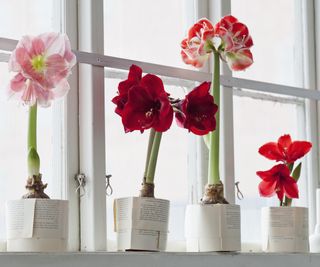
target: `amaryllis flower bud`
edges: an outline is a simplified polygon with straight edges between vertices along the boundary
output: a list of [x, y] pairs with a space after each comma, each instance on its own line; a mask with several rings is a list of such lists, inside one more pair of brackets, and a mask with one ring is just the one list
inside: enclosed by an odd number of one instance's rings
[[12, 53], [9, 62], [9, 70], [17, 73], [11, 81], [9, 87], [9, 93], [18, 97], [26, 104], [33, 106], [36, 102], [40, 105], [46, 107], [50, 105], [51, 100], [65, 95], [69, 89], [69, 85], [66, 79], [71, 72], [71, 68], [76, 64], [76, 56], [72, 53], [68, 37], [64, 34], [52, 33], [45, 33], [35, 37], [31, 36], [24, 36], [18, 43], [16, 48]]
[[215, 130], [216, 125], [215, 114], [218, 110], [218, 106], [214, 104], [213, 96], [209, 94], [210, 86], [210, 82], [204, 82], [195, 88], [189, 93], [186, 96], [184, 100], [179, 103], [178, 110], [175, 114], [176, 119], [179, 126], [187, 129], [193, 133], [199, 135], [205, 135], [211, 131]]

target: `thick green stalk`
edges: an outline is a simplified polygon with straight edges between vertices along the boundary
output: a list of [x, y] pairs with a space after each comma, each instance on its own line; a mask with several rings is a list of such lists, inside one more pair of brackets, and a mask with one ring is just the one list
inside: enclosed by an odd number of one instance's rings
[[28, 151], [32, 148], [37, 149], [37, 103], [35, 104], [29, 108], [29, 117], [28, 134]]
[[209, 159], [208, 182], [208, 184], [220, 184], [219, 163], [219, 147], [220, 125], [220, 62], [219, 53], [214, 52], [214, 61], [213, 80], [211, 90], [211, 94], [213, 95], [215, 103], [218, 107], [218, 111], [215, 115], [216, 121], [216, 127], [215, 131], [211, 132], [210, 135]]
[[28, 166], [28, 170], [29, 176], [38, 175], [39, 175], [40, 167], [40, 160], [39, 156], [37, 152], [37, 103], [35, 104], [29, 108], [29, 115], [28, 136], [28, 160], [27, 158]]
[[151, 128], [149, 136], [148, 146], [147, 153], [146, 162], [145, 164], [144, 177], [146, 177], [148, 169], [148, 168], [150, 157], [151, 152], [154, 140], [155, 134], [155, 130], [152, 128]]
[[155, 173], [157, 161], [159, 150], [162, 134], [161, 132], [155, 132], [153, 143], [150, 155], [148, 167], [146, 175], [146, 182], [152, 184], [153, 184], [154, 180]]

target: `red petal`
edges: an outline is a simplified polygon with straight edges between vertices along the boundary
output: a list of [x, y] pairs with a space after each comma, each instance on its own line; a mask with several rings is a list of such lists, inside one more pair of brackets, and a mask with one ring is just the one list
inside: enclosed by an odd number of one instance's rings
[[278, 197], [279, 201], [283, 202], [284, 192], [284, 188], [282, 186], [278, 186], [276, 193]]
[[133, 64], [133, 66], [132, 64], [129, 70], [128, 79], [131, 80], [140, 81], [142, 76], [142, 69], [138, 66]]
[[285, 150], [287, 150], [292, 143], [291, 136], [287, 134], [288, 135], [285, 135], [281, 136], [278, 140], [278, 144]]
[[296, 182], [292, 177], [288, 176], [281, 181], [281, 182], [284, 189], [285, 195], [290, 198], [299, 198], [299, 196], [298, 187]]
[[259, 187], [259, 192], [261, 196], [268, 197], [273, 196], [275, 192], [275, 188], [277, 183], [276, 179], [275, 181], [272, 181], [268, 182], [264, 181], [260, 182]]
[[287, 154], [288, 160], [287, 158], [288, 163], [289, 163], [293, 162], [302, 157], [310, 151], [312, 147], [312, 145], [310, 142], [304, 141], [294, 141], [290, 146], [287, 152]]
[[284, 156], [279, 149], [278, 144], [274, 142], [269, 142], [259, 148], [259, 153], [265, 157], [271, 160], [282, 161], [284, 160]]
[[249, 32], [247, 26], [242, 23], [238, 22], [234, 24], [233, 25], [232, 31], [235, 36], [248, 36], [249, 34]]

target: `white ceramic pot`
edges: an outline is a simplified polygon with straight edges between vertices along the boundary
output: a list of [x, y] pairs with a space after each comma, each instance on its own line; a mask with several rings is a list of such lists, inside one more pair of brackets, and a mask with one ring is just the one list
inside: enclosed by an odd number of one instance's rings
[[68, 200], [36, 199], [22, 199], [20, 200], [12, 200], [6, 202], [6, 213], [7, 235], [7, 251], [24, 252], [37, 252], [60, 251], [67, 251], [68, 229]]
[[262, 250], [266, 252], [279, 252], [300, 253], [309, 252], [308, 223], [308, 209], [303, 207], [266, 207], [262, 209], [261, 220], [262, 242]]
[[240, 205], [224, 204], [213, 204], [207, 205], [197, 204], [195, 205], [188, 205], [186, 209], [185, 226], [186, 248], [187, 252], [198, 252], [221, 251], [240, 251], [241, 249], [240, 211]]
[[169, 211], [169, 200], [144, 197], [128, 197], [124, 198], [115, 199], [114, 204], [115, 231], [117, 234], [117, 249], [121, 251], [130, 250], [159, 251], [164, 251], [166, 247], [168, 231]]
[[311, 235], [309, 240], [310, 242], [310, 252], [315, 253], [320, 253], [320, 189], [318, 188], [316, 192], [316, 224], [315, 229], [313, 235]]

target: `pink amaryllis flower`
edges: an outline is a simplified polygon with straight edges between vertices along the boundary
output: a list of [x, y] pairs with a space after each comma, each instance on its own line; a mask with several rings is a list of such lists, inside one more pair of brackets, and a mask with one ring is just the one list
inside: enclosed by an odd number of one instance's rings
[[294, 178], [290, 176], [290, 171], [288, 167], [284, 164], [279, 164], [266, 171], [258, 171], [256, 174], [263, 180], [259, 185], [259, 189], [260, 195], [266, 197], [270, 197], [277, 194], [279, 200], [282, 202], [285, 194], [289, 198], [298, 198], [299, 194], [297, 184]]
[[65, 95], [69, 89], [69, 85], [66, 79], [71, 72], [71, 68], [76, 64], [76, 56], [72, 53], [69, 38], [64, 34], [50, 32], [35, 36], [24, 36], [18, 43], [16, 48], [12, 53], [9, 62], [9, 70], [17, 73], [10, 82], [9, 89], [10, 94], [18, 96], [24, 103], [31, 106], [37, 103], [44, 107], [50, 106], [51, 100]]
[[218, 106], [214, 102], [213, 96], [209, 93], [210, 87], [211, 82], [204, 82], [201, 84], [186, 95], [185, 99], [179, 102], [177, 106], [178, 110], [175, 114], [176, 119], [179, 126], [187, 129], [191, 132], [198, 135], [204, 135], [216, 129], [216, 125], [215, 114], [218, 110]]
[[221, 39], [221, 44], [219, 47], [221, 58], [228, 63], [228, 65], [231, 69], [236, 71], [243, 70], [250, 66], [253, 62], [253, 57], [250, 49], [253, 45], [253, 42], [246, 25], [238, 21], [238, 19], [230, 15], [224, 17], [214, 26], [215, 36], [220, 37]]
[[265, 157], [271, 160], [281, 161], [287, 164], [293, 163], [297, 160], [301, 158], [311, 150], [312, 146], [311, 142], [305, 141], [292, 141], [291, 136], [287, 134], [280, 137], [277, 142], [269, 142], [259, 148], [259, 153]]
[[198, 68], [202, 67], [207, 59], [208, 59], [213, 48], [212, 38], [214, 37], [214, 30], [212, 25], [210, 21], [204, 18], [202, 18], [189, 29], [187, 38], [183, 39], [181, 43], [181, 49], [182, 47], [181, 55], [183, 60], [186, 64], [190, 64]]

